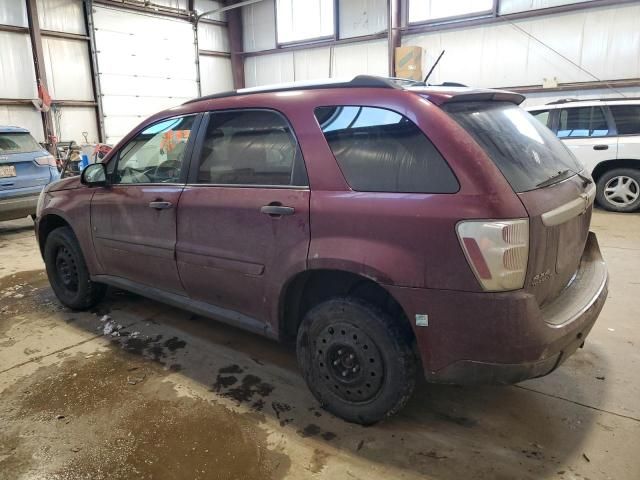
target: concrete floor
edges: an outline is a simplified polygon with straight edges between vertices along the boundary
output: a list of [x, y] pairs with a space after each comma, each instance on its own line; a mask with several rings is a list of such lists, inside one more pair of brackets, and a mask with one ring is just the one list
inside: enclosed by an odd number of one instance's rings
[[[113, 292], [94, 312], [76, 313], [62, 307], [50, 291], [29, 221], [0, 223], [0, 479], [107, 479], [119, 478], [190, 479], [343, 478], [526, 479], [533, 478], [638, 480], [640, 469], [640, 215], [618, 215], [596, 211], [593, 223], [611, 274], [609, 299], [586, 344], [561, 368], [550, 376], [511, 387], [468, 388], [421, 385], [408, 406], [397, 416], [369, 429], [342, 422], [319, 408], [298, 374], [293, 353], [273, 342], [124, 292]], [[120, 336], [104, 335], [108, 321], [122, 325]]]

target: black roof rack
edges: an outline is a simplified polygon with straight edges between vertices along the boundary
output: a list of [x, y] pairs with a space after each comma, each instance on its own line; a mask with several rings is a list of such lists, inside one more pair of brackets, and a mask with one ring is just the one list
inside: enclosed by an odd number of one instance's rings
[[357, 75], [351, 80], [347, 82], [322, 83], [303, 85], [305, 84], [277, 87], [253, 88], [229, 91], [200, 97], [189, 100], [183, 103], [183, 105], [205, 100], [247, 95], [251, 94], [281, 92], [299, 90], [342, 88], [383, 88], [400, 89], [405, 83], [405, 86], [418, 85], [416, 84], [424, 85], [423, 83], [411, 80], [382, 77], [367, 75]]

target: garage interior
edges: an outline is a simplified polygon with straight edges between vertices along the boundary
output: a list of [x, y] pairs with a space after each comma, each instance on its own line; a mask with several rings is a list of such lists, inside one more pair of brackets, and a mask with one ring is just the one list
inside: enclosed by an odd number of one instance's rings
[[[324, 411], [305, 386], [292, 347], [129, 293], [110, 288], [107, 299], [90, 312], [73, 311], [61, 305], [49, 286], [31, 218], [0, 222], [0, 479], [109, 479], [113, 478], [194, 479], [402, 478], [407, 479], [640, 479], [640, 324], [640, 213], [614, 213], [596, 207], [591, 221], [610, 274], [608, 300], [585, 345], [550, 375], [506, 387], [465, 387], [420, 383], [407, 407], [391, 418], [368, 428], [346, 422]], [[79, 171], [82, 157], [113, 146], [148, 116], [203, 95], [282, 83], [348, 79], [361, 74], [443, 82], [514, 91], [526, 96], [523, 107], [538, 107], [564, 100], [632, 99], [640, 96], [640, 3], [636, 0], [247, 0], [5, 0], [0, 3], [0, 125], [26, 128], [71, 176]]]

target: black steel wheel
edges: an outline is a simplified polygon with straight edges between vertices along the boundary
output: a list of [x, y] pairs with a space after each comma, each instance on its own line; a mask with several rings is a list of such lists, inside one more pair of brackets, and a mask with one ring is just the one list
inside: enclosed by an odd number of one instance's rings
[[57, 283], [65, 288], [68, 292], [73, 293], [77, 292], [78, 288], [78, 272], [74, 257], [67, 247], [62, 244], [57, 250], [55, 258], [55, 274]]
[[91, 281], [87, 267], [78, 242], [72, 230], [68, 227], [60, 227], [50, 232], [45, 241], [44, 256], [45, 264], [49, 281], [54, 292], [60, 301], [65, 305], [71, 308], [80, 310], [90, 308], [96, 304], [103, 298], [106, 291], [105, 285]]
[[343, 419], [362, 424], [372, 424], [398, 411], [406, 403], [414, 388], [417, 361], [411, 347], [412, 339], [411, 332], [404, 319], [391, 317], [376, 307], [355, 298], [336, 298], [319, 304], [306, 314], [298, 331], [297, 344], [298, 360], [310, 390], [325, 408]]
[[335, 395], [349, 402], [358, 403], [370, 401], [377, 395], [381, 387], [385, 372], [382, 357], [376, 344], [365, 332], [358, 327], [349, 323], [339, 322], [323, 329], [316, 342], [315, 361], [319, 370], [330, 388]]

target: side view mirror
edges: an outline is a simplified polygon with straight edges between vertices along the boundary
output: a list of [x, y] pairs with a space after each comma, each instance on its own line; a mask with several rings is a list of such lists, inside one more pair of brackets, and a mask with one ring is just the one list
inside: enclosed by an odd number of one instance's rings
[[88, 165], [82, 172], [81, 177], [81, 183], [90, 187], [103, 186], [108, 185], [107, 178], [106, 165], [101, 163], [96, 163]]

